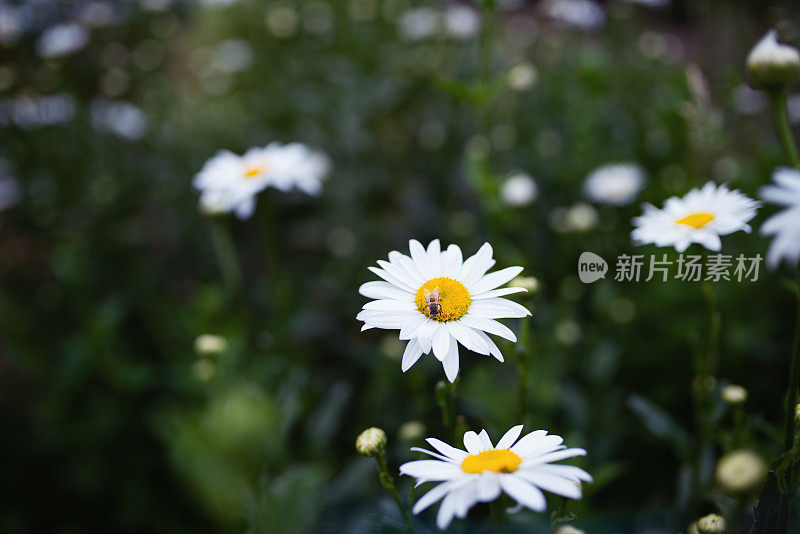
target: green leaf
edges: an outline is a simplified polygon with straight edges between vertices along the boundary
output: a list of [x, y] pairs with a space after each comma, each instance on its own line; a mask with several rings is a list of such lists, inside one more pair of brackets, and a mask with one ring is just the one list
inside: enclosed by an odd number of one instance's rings
[[788, 521], [789, 493], [781, 490], [778, 478], [774, 471], [770, 471], [758, 499], [758, 503], [754, 510], [754, 521], [749, 533], [754, 534], [786, 534]]

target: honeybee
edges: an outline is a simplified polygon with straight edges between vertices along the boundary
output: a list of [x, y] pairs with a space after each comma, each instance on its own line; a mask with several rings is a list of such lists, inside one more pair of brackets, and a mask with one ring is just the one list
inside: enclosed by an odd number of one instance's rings
[[441, 311], [441, 308], [439, 294], [439, 287], [437, 286], [432, 292], [424, 288], [424, 298], [426, 303], [423, 309], [428, 308], [429, 315], [432, 319], [436, 319]]

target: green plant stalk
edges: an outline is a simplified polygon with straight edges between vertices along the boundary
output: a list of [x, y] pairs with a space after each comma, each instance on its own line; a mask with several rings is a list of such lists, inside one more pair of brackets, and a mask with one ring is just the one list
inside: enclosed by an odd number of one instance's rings
[[[786, 394], [785, 402], [784, 441], [784, 450], [787, 452], [793, 448], [794, 443], [795, 429], [794, 414], [797, 401], [797, 392], [800, 385], [800, 293], [796, 295], [796, 324], [794, 344], [791, 358], [789, 383]], [[798, 287], [800, 290], [800, 265], [798, 265], [796, 276]]]
[[493, 529], [496, 534], [503, 534], [505, 531], [506, 521], [507, 519], [505, 514], [500, 496], [490, 503], [490, 511]]
[[527, 389], [527, 385], [530, 362], [529, 345], [528, 347], [529, 340], [530, 324], [529, 317], [525, 317], [521, 319], [519, 340], [517, 344], [517, 361], [519, 372], [518, 405], [518, 419], [520, 423], [526, 423], [528, 414]]
[[413, 532], [413, 523], [410, 509], [403, 504], [398, 492], [393, 478], [388, 469], [383, 452], [375, 456], [380, 481], [383, 487], [389, 491], [393, 498], [400, 512], [404, 519], [408, 532]]
[[782, 89], [769, 91], [768, 94], [778, 139], [784, 153], [791, 166], [796, 168], [800, 168], [800, 160], [788, 117], [785, 88], [780, 88]]
[[262, 236], [265, 256], [270, 272], [270, 297], [272, 301], [271, 306], [277, 324], [282, 323], [286, 316], [291, 298], [285, 274], [278, 238], [277, 224], [267, 190], [261, 197], [258, 209], [262, 226]]
[[227, 223], [227, 219], [221, 216], [212, 216], [210, 219], [212, 240], [216, 254], [223, 282], [230, 297], [236, 295], [240, 289], [241, 279], [241, 272], [235, 248]]

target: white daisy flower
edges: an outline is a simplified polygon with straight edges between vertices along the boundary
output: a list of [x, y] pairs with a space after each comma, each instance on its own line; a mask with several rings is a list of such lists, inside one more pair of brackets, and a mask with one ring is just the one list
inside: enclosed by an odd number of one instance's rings
[[74, 53], [85, 47], [89, 39], [89, 31], [82, 25], [75, 23], [69, 23], [65, 24], [57, 24], [45, 30], [41, 35], [37, 43], [37, 50], [40, 56], [47, 58], [52, 58], [66, 56]]
[[389, 252], [388, 261], [378, 260], [379, 267], [368, 268], [384, 280], [364, 283], [358, 290], [361, 294], [374, 300], [365, 304], [356, 319], [365, 322], [362, 331], [371, 328], [398, 329], [400, 340], [409, 340], [402, 358], [401, 368], [404, 373], [424, 354], [432, 353], [442, 364], [448, 380], [455, 381], [459, 367], [458, 343], [478, 353], [493, 356], [502, 362], [503, 355], [487, 333], [500, 336], [515, 343], [516, 337], [510, 329], [496, 320], [500, 318], [518, 318], [530, 315], [530, 311], [521, 305], [501, 297], [526, 290], [519, 287], [497, 289], [513, 279], [522, 271], [522, 267], [510, 267], [489, 274], [485, 274], [495, 263], [492, 247], [486, 242], [475, 255], [463, 261], [461, 249], [452, 244], [443, 252], [438, 239], [431, 242], [426, 250], [416, 239], [409, 242], [410, 257], [395, 251]]
[[797, 265], [800, 260], [800, 171], [789, 168], [779, 168], [773, 174], [774, 183], [760, 189], [759, 196], [767, 202], [783, 206], [787, 208], [768, 218], [761, 226], [761, 234], [773, 237], [766, 259], [768, 267], [775, 268], [784, 259], [791, 265]]
[[274, 187], [284, 192], [296, 188], [311, 195], [318, 195], [321, 191], [321, 183], [329, 169], [328, 157], [299, 143], [286, 144], [272, 143], [263, 148], [250, 148], [242, 157], [227, 150], [222, 150], [204, 164], [203, 169], [194, 177], [193, 186], [201, 191], [200, 208], [209, 213], [235, 212], [240, 219], [250, 218], [254, 210], [256, 195], [267, 187]]
[[693, 189], [683, 197], [671, 197], [665, 203], [663, 209], [659, 209], [649, 204], [644, 204], [644, 214], [633, 219], [634, 229], [631, 235], [635, 244], [653, 243], [657, 246], [672, 246], [679, 252], [684, 252], [691, 243], [698, 243], [708, 249], [718, 252], [721, 248], [720, 236], [730, 234], [740, 230], [751, 232], [751, 227], [746, 223], [755, 216], [757, 207], [761, 204], [738, 192], [729, 190], [726, 185], [718, 186], [709, 181], [700, 189]]
[[552, 464], [557, 461], [586, 454], [585, 449], [564, 447], [560, 436], [547, 434], [544, 429], [531, 432], [519, 439], [523, 426], [519, 425], [509, 429], [494, 447], [485, 429], [478, 434], [470, 430], [463, 435], [466, 451], [451, 446], [432, 437], [426, 440], [437, 452], [415, 447], [410, 450], [421, 452], [436, 458], [409, 462], [400, 466], [400, 473], [416, 478], [418, 485], [427, 482], [441, 482], [416, 501], [412, 513], [417, 514], [442, 498], [437, 517], [437, 527], [446, 529], [454, 517], [464, 518], [471, 507], [480, 502], [494, 501], [504, 492], [516, 500], [519, 505], [538, 512], [545, 511], [546, 501], [542, 490], [567, 498], [578, 499], [582, 497], [581, 482], [592, 482], [592, 477], [582, 469], [569, 465]]
[[620, 206], [628, 204], [633, 201], [644, 186], [644, 173], [641, 167], [632, 163], [615, 163], [601, 166], [590, 172], [583, 185], [583, 191], [587, 198], [596, 203], [614, 206]]

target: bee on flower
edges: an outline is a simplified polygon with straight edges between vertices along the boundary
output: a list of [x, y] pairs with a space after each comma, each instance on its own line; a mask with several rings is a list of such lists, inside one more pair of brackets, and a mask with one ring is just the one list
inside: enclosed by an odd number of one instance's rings
[[492, 502], [505, 492], [521, 506], [541, 513], [546, 508], [545, 491], [570, 499], [580, 499], [582, 495], [581, 482], [592, 482], [592, 477], [584, 470], [575, 466], [554, 464], [559, 460], [586, 455], [586, 450], [579, 448], [565, 448], [561, 436], [549, 435], [544, 429], [531, 432], [519, 439], [523, 426], [519, 425], [507, 431], [494, 446], [485, 429], [478, 434], [470, 430], [463, 435], [465, 450], [453, 447], [433, 437], [426, 440], [435, 451], [414, 447], [410, 449], [436, 458], [412, 461], [401, 465], [400, 472], [416, 479], [418, 485], [428, 482], [440, 482], [415, 502], [413, 513], [418, 514], [437, 501], [442, 501], [437, 514], [437, 527], [446, 529], [454, 517], [464, 518], [471, 507], [480, 502]]
[[718, 252], [721, 248], [721, 237], [742, 230], [750, 233], [751, 227], [746, 223], [753, 218], [760, 203], [751, 199], [737, 190], [729, 190], [726, 185], [717, 186], [710, 181], [699, 189], [693, 189], [683, 197], [671, 197], [664, 203], [664, 207], [660, 209], [650, 204], [644, 204], [644, 214], [633, 219], [634, 229], [631, 235], [635, 244], [646, 244], [651, 243], [657, 246], [672, 246], [679, 252], [683, 252], [693, 243], [697, 243], [710, 250]]
[[427, 248], [414, 239], [409, 242], [410, 256], [395, 251], [389, 252], [388, 261], [378, 260], [379, 267], [369, 267], [371, 271], [383, 280], [364, 283], [359, 289], [360, 294], [373, 300], [365, 304], [356, 319], [365, 322], [361, 331], [373, 328], [400, 330], [399, 339], [408, 341], [402, 359], [401, 368], [404, 373], [424, 354], [432, 353], [442, 364], [448, 380], [453, 382], [458, 374], [459, 364], [459, 345], [483, 355], [491, 355], [502, 362], [504, 356], [488, 334], [496, 335], [516, 343], [516, 337], [510, 329], [496, 320], [503, 318], [521, 318], [531, 314], [528, 308], [502, 297], [527, 290], [523, 287], [499, 288], [513, 279], [522, 271], [522, 267], [510, 267], [486, 274], [495, 263], [491, 245], [485, 243], [474, 256], [463, 260], [461, 248], [453, 244], [443, 251], [438, 239], [431, 242]]
[[193, 186], [201, 192], [200, 202], [201, 210], [209, 214], [234, 212], [239, 219], [247, 219], [253, 215], [257, 194], [270, 186], [284, 192], [295, 188], [313, 196], [319, 195], [330, 165], [327, 156], [299, 143], [282, 144], [278, 143], [271, 143], [262, 148], [258, 147], [251, 148], [241, 156], [227, 150], [222, 150], [204, 164], [201, 170], [194, 178]]

